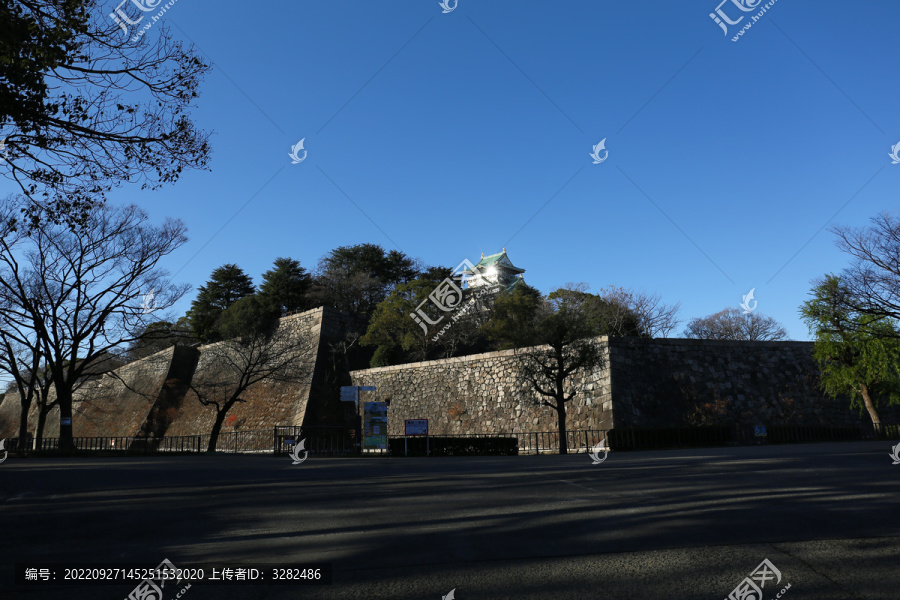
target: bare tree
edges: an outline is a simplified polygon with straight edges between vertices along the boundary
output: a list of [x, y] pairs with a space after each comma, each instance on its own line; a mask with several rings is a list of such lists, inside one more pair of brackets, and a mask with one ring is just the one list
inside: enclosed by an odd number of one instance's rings
[[[20, 404], [20, 414], [18, 436], [18, 448], [22, 449], [28, 437], [28, 416], [33, 403], [37, 402], [39, 411], [38, 418], [40, 427], [35, 432], [36, 444], [43, 430], [43, 419], [55, 403], [49, 403], [49, 391], [52, 385], [52, 381], [44, 367], [43, 355], [39, 346], [30, 346], [19, 341], [28, 338], [28, 334], [14, 321], [5, 319], [6, 311], [0, 310], [0, 372], [4, 372], [12, 378], [8, 390], [17, 392]], [[6, 299], [0, 294], [0, 303]], [[9, 394], [9, 401], [12, 401], [12, 394]]]
[[[866, 228], [836, 227], [829, 230], [838, 236], [836, 243], [839, 248], [853, 257], [852, 265], [840, 277], [845, 293], [840, 296], [841, 309], [872, 316], [878, 319], [900, 320], [900, 218], [885, 212], [871, 219], [871, 225]], [[885, 335], [894, 335], [889, 332], [899, 331], [891, 327], [881, 329]]]
[[186, 293], [188, 287], [171, 284], [166, 272], [157, 268], [159, 261], [186, 241], [184, 223], [169, 218], [162, 226], [148, 226], [146, 214], [135, 206], [116, 208], [100, 205], [92, 209], [83, 227], [75, 232], [64, 224], [45, 224], [42, 228], [14, 231], [10, 225], [10, 216], [22, 205], [9, 201], [0, 207], [0, 295], [0, 313], [10, 340], [42, 355], [43, 367], [51, 379], [60, 411], [60, 449], [73, 449], [72, 418], [73, 392], [85, 378], [115, 367], [111, 358], [124, 351], [145, 327], [151, 314], [169, 308]]
[[[30, 201], [24, 208], [33, 226], [40, 224], [38, 218], [84, 224], [93, 204], [103, 201], [105, 193], [124, 182], [135, 181], [150, 189], [175, 181], [186, 168], [205, 168], [209, 157], [208, 133], [196, 130], [188, 111], [198, 94], [199, 82], [210, 69], [192, 48], [185, 49], [161, 24], [151, 35], [139, 36], [110, 18], [108, 5], [92, 0], [13, 0], [3, 5], [3, 42], [0, 46], [0, 79], [5, 82], [0, 91], [0, 141], [5, 139], [7, 167], [3, 173], [15, 182]], [[129, 2], [121, 11], [128, 11], [128, 20], [151, 19]]]
[[757, 312], [746, 313], [735, 308], [727, 308], [712, 315], [691, 320], [686, 327], [684, 334], [685, 338], [721, 340], [771, 341], [787, 339], [787, 332], [774, 318], [765, 316]]
[[677, 317], [680, 307], [680, 302], [670, 305], [663, 304], [661, 295], [635, 291], [613, 285], [601, 289], [601, 297], [615, 306], [621, 307], [618, 315], [621, 322], [629, 317], [629, 313], [637, 317], [639, 327], [649, 338], [666, 337], [676, 328], [680, 321]]
[[191, 392], [202, 405], [214, 407], [216, 414], [206, 451], [215, 452], [222, 425], [228, 413], [236, 403], [248, 401], [247, 395], [253, 392], [252, 388], [269, 383], [302, 383], [311, 381], [314, 354], [317, 347], [313, 336], [307, 334], [292, 320], [279, 321], [276, 314], [264, 309], [256, 296], [249, 296], [238, 301], [223, 313], [220, 328], [224, 341], [202, 347], [200, 359], [190, 386]]

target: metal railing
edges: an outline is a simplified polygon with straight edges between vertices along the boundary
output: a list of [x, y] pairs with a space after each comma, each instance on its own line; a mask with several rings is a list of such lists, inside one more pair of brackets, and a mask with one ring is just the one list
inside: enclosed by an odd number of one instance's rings
[[[559, 443], [560, 437], [558, 431], [550, 431], [546, 432], [528, 432], [509, 435], [518, 437], [520, 454], [558, 453], [560, 447]], [[567, 449], [569, 453], [584, 453], [591, 452], [593, 448], [602, 443], [607, 439], [608, 430], [575, 430], [566, 432]]]
[[[753, 427], [618, 428], [609, 430], [594, 429], [566, 431], [568, 453], [588, 453], [601, 444], [614, 450], [636, 450], [707, 446], [820, 442], [852, 440], [900, 439], [900, 425], [889, 424], [876, 429], [872, 426], [836, 426], [768, 425], [765, 436], [759, 436]], [[276, 426], [270, 429], [222, 432], [217, 441], [217, 453], [245, 453], [286, 454], [303, 439], [305, 449], [313, 456], [354, 456], [360, 454], [355, 431], [344, 427], [325, 427]], [[73, 439], [76, 449], [84, 451], [113, 452], [144, 454], [205, 452], [209, 442], [209, 433], [184, 436], [165, 436], [161, 438], [149, 438], [130, 436], [111, 436], [77, 437]], [[524, 432], [468, 434], [443, 434], [432, 437], [445, 438], [466, 438], [469, 446], [477, 450], [481, 438], [486, 449], [490, 444], [486, 441], [492, 438], [517, 438], [518, 454], [546, 454], [559, 452], [559, 431], [542, 431], [538, 432]], [[7, 451], [30, 451], [34, 442], [28, 438], [20, 449], [17, 438], [8, 438], [5, 445]], [[59, 438], [43, 438], [40, 450], [55, 450], [59, 448]], [[406, 436], [391, 436], [395, 440]]]
[[271, 431], [269, 442], [271, 451], [275, 454], [287, 454], [295, 444], [304, 441], [304, 449], [314, 456], [339, 456], [354, 455], [359, 453], [359, 448], [355, 441], [356, 433], [353, 429], [339, 426], [315, 426], [311, 427], [291, 426], [274, 426], [274, 440]]
[[[83, 451], [122, 452], [141, 454], [170, 453], [189, 453], [206, 452], [210, 437], [209, 433], [183, 436], [165, 436], [161, 438], [150, 438], [135, 436], [98, 436], [73, 438], [75, 449]], [[217, 452], [228, 453], [271, 453], [273, 449], [273, 429], [223, 432], [218, 437], [216, 447]], [[40, 450], [59, 450], [59, 438], [42, 438]], [[8, 443], [8, 449], [18, 449], [18, 440], [10, 439]], [[28, 439], [26, 450], [31, 449], [32, 441]]]

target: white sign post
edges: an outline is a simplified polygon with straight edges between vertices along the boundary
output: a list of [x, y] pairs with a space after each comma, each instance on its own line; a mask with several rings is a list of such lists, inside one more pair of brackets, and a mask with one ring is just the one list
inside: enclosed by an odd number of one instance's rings
[[359, 396], [359, 386], [342, 386], [340, 389], [341, 397], [341, 401], [351, 401], [358, 404]]

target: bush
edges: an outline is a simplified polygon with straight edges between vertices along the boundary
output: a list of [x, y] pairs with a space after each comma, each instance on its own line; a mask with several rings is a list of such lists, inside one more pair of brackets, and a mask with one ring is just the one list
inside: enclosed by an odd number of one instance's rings
[[724, 445], [732, 441], [733, 436], [731, 428], [724, 426], [704, 426], [702, 427], [658, 428], [616, 428], [609, 431], [607, 437], [610, 449], [617, 450], [657, 449], [661, 448], [711, 446]]
[[401, 363], [401, 356], [397, 348], [393, 346], [381, 345], [375, 351], [370, 363], [370, 368], [375, 368], [395, 365]]
[[820, 441], [849, 440], [857, 440], [862, 438], [862, 430], [857, 426], [838, 426], [816, 425], [804, 426], [782, 425], [767, 426], [767, 442], [773, 443], [811, 442]]
[[[427, 445], [431, 456], [510, 456], [518, 454], [518, 438], [514, 437], [461, 436], [456, 437], [428, 436]], [[389, 443], [390, 453], [395, 456], [403, 456], [408, 449], [408, 456], [426, 456], [426, 441], [425, 435], [405, 438], [390, 438]]]

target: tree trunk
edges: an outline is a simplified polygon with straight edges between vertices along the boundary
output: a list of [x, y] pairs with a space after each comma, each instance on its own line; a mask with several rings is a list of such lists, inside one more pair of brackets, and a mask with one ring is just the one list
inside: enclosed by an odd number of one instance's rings
[[29, 394], [24, 397], [20, 396], [20, 404], [21, 410], [19, 426], [18, 441], [17, 449], [25, 449], [25, 444], [28, 434], [28, 414], [33, 398], [33, 394]]
[[207, 452], [212, 453], [216, 453], [217, 440], [219, 436], [223, 422], [227, 413], [228, 409], [223, 409], [225, 410], [217, 411], [216, 420], [211, 431]]
[[72, 395], [71, 390], [61, 390], [57, 387], [58, 404], [60, 411], [59, 440], [59, 450], [75, 450], [75, 446], [73, 437], [72, 414]]
[[559, 436], [559, 453], [563, 455], [568, 453], [566, 421], [566, 404], [559, 399], [557, 399], [558, 411], [557, 409]]
[[566, 414], [565, 395], [563, 381], [558, 379], [556, 382], [556, 398], [559, 436], [559, 453], [565, 456], [568, 452], [566, 421]]
[[865, 406], [872, 421], [877, 438], [881, 438], [883, 432], [881, 418], [871, 398], [867, 384], [862, 383], [860, 386], [860, 392], [863, 398]]
[[36, 425], [34, 440], [34, 450], [42, 450], [43, 433], [46, 420], [46, 416], [50, 409], [42, 405], [38, 405], [38, 417]]

